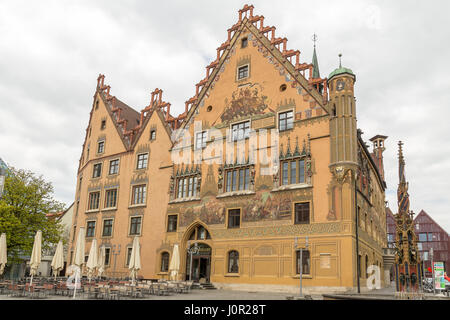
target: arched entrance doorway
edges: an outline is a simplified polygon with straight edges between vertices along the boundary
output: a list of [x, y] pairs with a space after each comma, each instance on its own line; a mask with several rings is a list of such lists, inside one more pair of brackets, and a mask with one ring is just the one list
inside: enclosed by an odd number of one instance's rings
[[212, 249], [207, 243], [203, 242], [211, 239], [209, 233], [201, 224], [192, 229], [190, 236], [189, 235], [186, 247], [188, 248], [187, 252], [186, 261], [186, 280], [191, 280], [195, 282], [203, 282], [210, 283], [211, 256]]

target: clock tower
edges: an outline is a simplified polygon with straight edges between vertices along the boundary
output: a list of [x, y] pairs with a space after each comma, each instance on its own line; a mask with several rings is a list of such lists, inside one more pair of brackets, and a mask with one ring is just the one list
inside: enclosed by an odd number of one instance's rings
[[[330, 128], [330, 138], [331, 142], [330, 147], [330, 153], [331, 157], [330, 162], [330, 169], [334, 173], [350, 169], [353, 171], [357, 168], [357, 138], [356, 115], [356, 110], [354, 94], [354, 84], [357, 78], [350, 69], [343, 67], [340, 61], [339, 68], [335, 69], [328, 77], [329, 93], [330, 99], [328, 103], [331, 107]], [[343, 56], [340, 53], [339, 57]]]

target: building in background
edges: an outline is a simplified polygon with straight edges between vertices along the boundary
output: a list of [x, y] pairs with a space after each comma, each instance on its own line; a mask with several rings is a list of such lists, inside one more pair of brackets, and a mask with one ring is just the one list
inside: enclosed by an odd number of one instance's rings
[[5, 179], [6, 176], [8, 171], [8, 167], [4, 161], [0, 158], [0, 198], [1, 198], [3, 191], [4, 187]]
[[430, 249], [433, 248], [433, 262], [443, 262], [445, 272], [449, 273], [450, 269], [450, 238], [448, 233], [437, 223], [432, 219], [430, 215], [423, 210], [414, 218], [415, 226], [415, 232], [418, 237], [418, 247], [422, 261], [423, 270], [426, 277], [431, 277], [431, 273], [427, 270], [431, 267]]

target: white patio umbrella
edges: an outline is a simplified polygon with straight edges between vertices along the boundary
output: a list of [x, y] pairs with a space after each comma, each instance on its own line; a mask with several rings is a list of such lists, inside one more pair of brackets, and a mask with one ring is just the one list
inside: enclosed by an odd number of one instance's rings
[[171, 262], [170, 263], [169, 268], [170, 276], [171, 280], [177, 280], [177, 276], [180, 268], [180, 258], [178, 244], [175, 244], [173, 249]]
[[0, 237], [0, 275], [3, 274], [7, 261], [7, 253], [6, 234], [4, 233], [2, 233]]
[[55, 278], [56, 279], [57, 274], [63, 269], [64, 265], [64, 255], [63, 242], [64, 241], [60, 240], [57, 245], [56, 250], [51, 263], [51, 267], [52, 267]]
[[81, 269], [82, 265], [84, 264], [85, 242], [85, 229], [84, 227], [80, 227], [75, 248], [75, 252], [72, 264], [76, 266], [76, 268], [72, 268], [75, 270], [75, 280], [74, 293], [73, 298], [75, 298], [77, 285], [80, 277]]
[[129, 269], [131, 270], [130, 275], [132, 277], [132, 281], [133, 285], [136, 279], [138, 270], [140, 270], [141, 266], [140, 255], [140, 249], [139, 240], [137, 236], [134, 238], [129, 265]]
[[86, 264], [88, 275], [89, 282], [90, 282], [93, 275], [98, 266], [98, 255], [97, 240], [93, 239], [91, 246], [89, 255], [88, 260]]
[[105, 270], [105, 257], [106, 253], [105, 251], [105, 247], [102, 245], [103, 246], [99, 247], [99, 252], [97, 270], [97, 276], [100, 277], [102, 277], [101, 276]]
[[35, 237], [32, 251], [30, 261], [30, 275], [31, 273], [30, 288], [33, 280], [33, 276], [37, 274], [37, 270], [41, 262], [41, 253], [42, 237], [42, 233], [39, 229], [36, 233]]

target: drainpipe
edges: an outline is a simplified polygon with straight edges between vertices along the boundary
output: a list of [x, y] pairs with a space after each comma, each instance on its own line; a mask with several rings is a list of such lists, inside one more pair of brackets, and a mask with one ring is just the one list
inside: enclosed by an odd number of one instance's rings
[[357, 175], [355, 171], [355, 181], [354, 185], [355, 189], [354, 195], [355, 194], [355, 216], [356, 228], [356, 258], [357, 264], [356, 268], [357, 272], [357, 289], [358, 295], [360, 292], [360, 266], [361, 262], [359, 260], [359, 246], [358, 229], [359, 225], [357, 224], [359, 223], [358, 218], [358, 212], [357, 193]]

